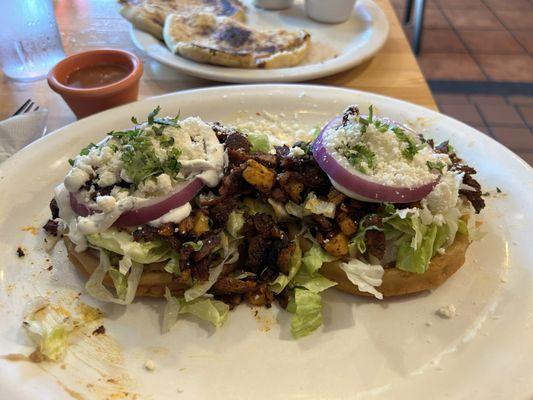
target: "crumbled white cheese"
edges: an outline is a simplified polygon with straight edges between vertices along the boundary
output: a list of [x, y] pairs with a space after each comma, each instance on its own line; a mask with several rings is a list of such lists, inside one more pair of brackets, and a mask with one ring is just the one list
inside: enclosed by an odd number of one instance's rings
[[83, 186], [87, 180], [89, 180], [90, 176], [87, 172], [77, 167], [75, 167], [70, 170], [65, 178], [64, 182], [65, 186], [69, 192], [75, 192], [79, 190]]
[[158, 175], [156, 179], [157, 181], [158, 191], [162, 193], [167, 193], [171, 191], [172, 187], [172, 183], [171, 179], [169, 175], [164, 173], [165, 174]]
[[116, 206], [117, 201], [116, 200], [113, 196], [105, 195], [107, 196], [97, 196], [96, 198], [96, 202], [99, 209], [100, 209], [105, 213], [111, 212]]
[[155, 370], [155, 362], [152, 360], [147, 360], [144, 365], [145, 369], [149, 371], [151, 371]]
[[305, 153], [305, 151], [299, 147], [297, 146], [295, 146], [290, 148], [288, 155], [297, 158], [303, 156]]
[[407, 144], [398, 139], [395, 133], [390, 129], [384, 132], [379, 131], [374, 125], [369, 125], [365, 132], [361, 132], [361, 125], [355, 121], [347, 126], [336, 129], [330, 129], [324, 133], [323, 142], [328, 150], [342, 166], [351, 171], [357, 171], [350, 163], [337, 149], [353, 146], [359, 143], [364, 145], [375, 154], [373, 169], [364, 161], [360, 163], [365, 172], [377, 182], [385, 185], [401, 187], [415, 187], [430, 183], [437, 178], [436, 172], [428, 168], [427, 162], [448, 161], [448, 156], [444, 154], [437, 154], [428, 146], [424, 146], [414, 155], [411, 161], [401, 154]]
[[437, 184], [429, 194], [425, 198], [427, 206], [432, 213], [442, 213], [451, 208], [456, 206], [459, 194], [458, 190], [462, 178], [462, 174], [458, 174], [448, 171], [441, 176], [441, 178]]
[[439, 248], [438, 250], [437, 248], [437, 253], [441, 255], [444, 255], [446, 251], [445, 248]]
[[441, 307], [436, 311], [437, 315], [443, 318], [449, 319], [453, 318], [456, 314], [456, 309], [455, 305], [451, 304]]

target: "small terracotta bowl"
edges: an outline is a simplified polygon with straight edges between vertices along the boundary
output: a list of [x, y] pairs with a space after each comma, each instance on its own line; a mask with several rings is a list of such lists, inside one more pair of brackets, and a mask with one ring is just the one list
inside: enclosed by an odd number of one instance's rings
[[[137, 56], [127, 51], [115, 49], [98, 49], [75, 54], [64, 59], [54, 66], [48, 75], [48, 83], [52, 90], [59, 93], [77, 117], [82, 118], [104, 110], [137, 100], [139, 88], [139, 82], [143, 72], [142, 62]], [[67, 81], [70, 74], [77, 70], [93, 66], [110, 65], [121, 65], [129, 74], [117, 82], [106, 85], [92, 88], [79, 88], [68, 86]]]

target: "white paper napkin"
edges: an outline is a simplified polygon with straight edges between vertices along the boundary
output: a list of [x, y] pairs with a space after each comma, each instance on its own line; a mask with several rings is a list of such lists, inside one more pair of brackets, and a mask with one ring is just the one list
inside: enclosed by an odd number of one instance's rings
[[44, 109], [40, 109], [37, 111], [23, 114], [9, 118], [0, 122], [0, 163], [4, 161], [9, 157], [30, 143], [38, 139], [45, 133], [48, 114], [48, 110]]

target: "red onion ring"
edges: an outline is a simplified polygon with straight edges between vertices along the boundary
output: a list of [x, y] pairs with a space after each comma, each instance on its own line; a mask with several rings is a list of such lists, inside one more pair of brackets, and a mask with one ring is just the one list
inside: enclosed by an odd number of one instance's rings
[[400, 187], [384, 185], [374, 181], [372, 177], [354, 170], [351, 171], [342, 166], [334, 156], [329, 153], [323, 142], [324, 133], [330, 129], [337, 129], [342, 122], [342, 118], [339, 116], [327, 123], [313, 143], [312, 148], [313, 155], [316, 161], [324, 172], [328, 175], [334, 187], [348, 196], [362, 201], [375, 202], [408, 203], [418, 201], [425, 197], [431, 192], [438, 181], [437, 179], [421, 186], [415, 187]]
[[[203, 188], [204, 184], [202, 180], [198, 178], [194, 178], [175, 187], [172, 192], [164, 196], [152, 198], [142, 202], [137, 206], [130, 210], [126, 211], [115, 221], [114, 225], [123, 227], [140, 225], [156, 219], [162, 216], [171, 210], [182, 206], [190, 201]], [[76, 194], [70, 193], [70, 202], [72, 209], [76, 214], [84, 217], [102, 211], [91, 208], [78, 198]]]

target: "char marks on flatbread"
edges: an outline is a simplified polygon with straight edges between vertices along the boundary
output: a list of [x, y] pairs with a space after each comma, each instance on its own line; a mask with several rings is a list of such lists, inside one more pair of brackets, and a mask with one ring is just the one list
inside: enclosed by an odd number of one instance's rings
[[151, 34], [160, 39], [163, 39], [163, 26], [166, 18], [169, 14], [176, 13], [184, 15], [193, 15], [199, 12], [211, 13], [215, 15], [229, 17], [241, 21], [245, 21], [245, 8], [239, 0], [118, 0], [120, 7], [120, 14], [129, 21], [137, 28]]
[[224, 17], [217, 17], [208, 13], [199, 13], [194, 15], [173, 14], [168, 16], [165, 22], [163, 34], [165, 42], [168, 48], [175, 53], [198, 62], [207, 63], [231, 67], [252, 68], [278, 68], [294, 66], [302, 60], [308, 51], [310, 40], [310, 34], [303, 30], [290, 31], [281, 29], [262, 30], [254, 29], [230, 18]]

